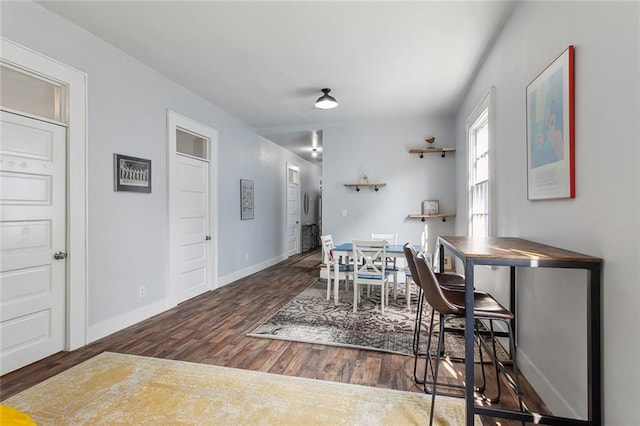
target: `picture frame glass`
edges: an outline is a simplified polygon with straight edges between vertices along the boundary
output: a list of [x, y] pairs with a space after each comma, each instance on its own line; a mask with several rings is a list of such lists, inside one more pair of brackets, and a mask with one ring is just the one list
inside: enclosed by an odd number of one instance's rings
[[572, 45], [551, 64], [526, 87], [527, 157], [527, 195], [529, 200], [575, 198], [574, 121], [574, 52]]
[[240, 195], [241, 220], [249, 220], [254, 219], [254, 182], [250, 180], [242, 179], [240, 181]]
[[130, 192], [151, 193], [151, 160], [128, 156], [120, 154], [114, 154], [114, 189], [116, 192], [125, 191]]

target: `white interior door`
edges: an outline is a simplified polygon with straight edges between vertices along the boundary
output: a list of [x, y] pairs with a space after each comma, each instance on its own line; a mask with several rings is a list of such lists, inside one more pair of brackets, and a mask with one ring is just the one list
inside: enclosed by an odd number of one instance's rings
[[179, 210], [178, 214], [179, 220], [179, 276], [177, 292], [177, 304], [209, 290], [209, 243], [211, 239], [209, 232], [209, 162], [177, 154], [177, 181]]
[[169, 235], [170, 281], [169, 285], [170, 303], [174, 305], [216, 287], [217, 281], [217, 157], [217, 131], [173, 111], [167, 110], [168, 171], [169, 179]]
[[287, 255], [290, 256], [300, 253], [300, 217], [299, 206], [300, 202], [299, 179], [299, 168], [295, 166], [287, 165], [287, 204], [286, 208], [287, 214]]
[[0, 364], [1, 375], [17, 369], [64, 349], [65, 333], [66, 209], [65, 172], [66, 160], [66, 129], [62, 126], [1, 111], [0, 142]]

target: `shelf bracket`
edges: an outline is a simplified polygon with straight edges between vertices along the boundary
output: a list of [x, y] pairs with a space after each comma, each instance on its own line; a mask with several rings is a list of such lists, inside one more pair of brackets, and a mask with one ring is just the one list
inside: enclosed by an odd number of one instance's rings
[[441, 155], [442, 158], [445, 158], [446, 154], [446, 153], [444, 150]]
[[425, 222], [426, 220], [425, 216], [424, 218], [423, 216], [421, 219], [422, 222]]
[[355, 187], [357, 192], [361, 191], [360, 190], [359, 186], [357, 186]]
[[378, 186], [374, 186], [374, 189], [376, 192], [380, 190], [379, 189]]
[[421, 152], [419, 155], [419, 158], [423, 159], [424, 157], [424, 153]]
[[[446, 222], [446, 217], [442, 217], [442, 222]], [[443, 155], [444, 157], [444, 154]]]

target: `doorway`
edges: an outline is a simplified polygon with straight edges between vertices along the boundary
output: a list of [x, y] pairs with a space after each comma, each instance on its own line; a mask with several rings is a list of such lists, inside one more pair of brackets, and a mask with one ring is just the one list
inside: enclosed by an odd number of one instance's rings
[[217, 201], [216, 173], [217, 131], [172, 111], [168, 111], [168, 155], [170, 242], [170, 270], [169, 293], [171, 304], [175, 305], [217, 287]]
[[300, 170], [298, 166], [287, 164], [287, 196], [286, 200], [287, 230], [287, 256], [291, 256], [300, 253], [300, 197]]
[[0, 205], [1, 253], [0, 274], [2, 278], [1, 311], [1, 348], [0, 357], [1, 375], [63, 350], [65, 333], [66, 241], [66, 193], [65, 189], [66, 163], [66, 128], [61, 125], [2, 111], [0, 115], [0, 137], [2, 141], [0, 152]]
[[[61, 312], [48, 311], [51, 316], [51, 324], [62, 324], [60, 331], [41, 332], [63, 337], [54, 337], [56, 350], [73, 350], [85, 345], [88, 339], [87, 314], [87, 240], [86, 236], [87, 188], [86, 161], [87, 121], [86, 74], [4, 38], [0, 38], [2, 56], [0, 62], [4, 70], [11, 69], [14, 76], [23, 81], [40, 80], [34, 84], [2, 85], [3, 115], [21, 116], [28, 121], [17, 125], [27, 129], [37, 129], [43, 122], [45, 127], [54, 126], [40, 134], [60, 134], [52, 138], [62, 140], [61, 167], [66, 168], [62, 173], [64, 179], [61, 186], [53, 184], [55, 178], [29, 180], [32, 192], [42, 195], [48, 193], [50, 198], [62, 197], [62, 216], [55, 214], [60, 225], [56, 224], [56, 229], [62, 229], [62, 244], [50, 233], [50, 260], [57, 254], [58, 259], [53, 259], [52, 270], [62, 269], [62, 291], [63, 307]], [[34, 99], [29, 96], [22, 96], [23, 90], [31, 90], [35, 87], [53, 87], [54, 98], [60, 100], [52, 110], [58, 115], [49, 116], [37, 107], [18, 103], [8, 104], [6, 87], [11, 87], [20, 99]], [[24, 151], [21, 155], [26, 158], [18, 163], [20, 168], [38, 157], [51, 157], [57, 150], [45, 154], [42, 148], [47, 145], [43, 137], [37, 144], [22, 147]], [[5, 316], [20, 305], [20, 300], [3, 300], [3, 310], [2, 339], [3, 345], [10, 344], [4, 333], [12, 327], [4, 327], [12, 323], [4, 323]], [[28, 232], [31, 238], [47, 235], [47, 224], [42, 222], [41, 227], [14, 227], [12, 231]], [[6, 266], [5, 259], [15, 247], [11, 247], [11, 239], [3, 231], [2, 264]], [[19, 275], [9, 273], [2, 276], [2, 298], [6, 297], [5, 286]], [[33, 278], [45, 274], [33, 271], [21, 277], [30, 277], [23, 285], [34, 286]], [[20, 222], [7, 215], [3, 204], [12, 200], [3, 200], [2, 221]], [[5, 183], [3, 178], [3, 195], [8, 193], [13, 184]], [[5, 148], [7, 139], [2, 136], [2, 155], [10, 155]], [[15, 367], [6, 364], [2, 361], [2, 374]], [[28, 357], [20, 362], [25, 365], [38, 359]], [[55, 187], [62, 188], [62, 194], [53, 192]], [[57, 295], [48, 301], [56, 305]], [[37, 198], [31, 204], [45, 203]], [[53, 168], [57, 169], [59, 161], [55, 159]], [[2, 72], [3, 79], [10, 73]], [[17, 329], [8, 334], [17, 335]], [[65, 252], [70, 256], [64, 259]], [[37, 134], [41, 130], [32, 130]], [[52, 142], [53, 146], [61, 145]]]

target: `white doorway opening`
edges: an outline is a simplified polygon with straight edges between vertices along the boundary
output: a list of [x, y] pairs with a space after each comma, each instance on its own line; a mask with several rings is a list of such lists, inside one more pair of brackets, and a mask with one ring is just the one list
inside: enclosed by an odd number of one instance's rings
[[[88, 339], [87, 272], [87, 171], [86, 147], [87, 141], [87, 93], [86, 74], [4, 38], [0, 38], [2, 55], [0, 59], [2, 65], [40, 78], [53, 83], [61, 88], [61, 120], [67, 127], [66, 143], [67, 147], [65, 159], [67, 172], [65, 185], [66, 199], [65, 236], [67, 253], [65, 277], [64, 350], [73, 350], [85, 345]], [[14, 112], [33, 118], [40, 118], [38, 113], [18, 110], [2, 107], [5, 111]]]
[[287, 163], [287, 170], [286, 177], [287, 181], [286, 212], [286, 224], [287, 257], [300, 253], [300, 232], [301, 228], [300, 223], [300, 170], [298, 166], [292, 165]]
[[217, 131], [177, 113], [169, 110], [167, 115], [168, 149], [169, 211], [170, 234], [169, 239], [170, 254], [169, 301], [172, 306], [217, 287], [218, 230], [217, 219]]

